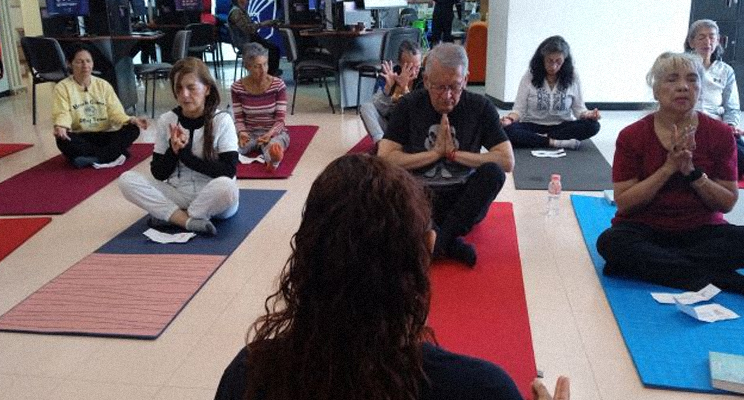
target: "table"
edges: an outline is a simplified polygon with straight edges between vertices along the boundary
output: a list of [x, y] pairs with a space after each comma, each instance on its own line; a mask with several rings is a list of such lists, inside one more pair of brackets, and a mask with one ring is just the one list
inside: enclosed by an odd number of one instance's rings
[[[309, 37], [317, 39], [319, 43], [331, 53], [333, 60], [337, 60], [337, 87], [336, 91], [341, 110], [350, 107], [357, 107], [356, 100], [357, 93], [358, 73], [353, 67], [361, 62], [380, 61], [380, 53], [384, 36], [386, 30], [382, 29], [368, 30], [323, 30], [311, 29], [299, 31], [300, 37]], [[371, 100], [373, 90], [375, 82], [369, 79], [365, 79], [361, 81], [362, 86], [360, 102], [363, 103]]]
[[69, 49], [81, 42], [89, 45], [94, 64], [94, 69], [101, 72], [101, 77], [111, 83], [126, 112], [132, 115], [136, 110], [136, 105], [138, 101], [136, 82], [131, 51], [139, 43], [145, 41], [155, 41], [162, 37], [162, 32], [145, 36], [137, 35], [115, 36], [98, 36], [64, 37], [55, 38], [64, 49]]

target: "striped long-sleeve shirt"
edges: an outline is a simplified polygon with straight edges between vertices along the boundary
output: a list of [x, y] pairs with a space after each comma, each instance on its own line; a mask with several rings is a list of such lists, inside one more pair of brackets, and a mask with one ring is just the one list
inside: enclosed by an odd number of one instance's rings
[[240, 80], [234, 83], [231, 88], [233, 110], [237, 133], [245, 131], [254, 136], [257, 132], [264, 133], [270, 130], [274, 136], [280, 133], [284, 128], [287, 104], [286, 86], [282, 79], [274, 77], [268, 89], [262, 94], [252, 94], [247, 91]]

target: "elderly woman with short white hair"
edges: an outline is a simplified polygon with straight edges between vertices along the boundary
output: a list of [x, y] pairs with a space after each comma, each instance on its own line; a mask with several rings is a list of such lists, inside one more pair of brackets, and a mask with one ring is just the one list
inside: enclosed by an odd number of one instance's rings
[[694, 109], [699, 99], [704, 68], [699, 57], [688, 53], [664, 53], [658, 57], [648, 75], [648, 80], [659, 106], [658, 110], [623, 129], [618, 136], [613, 166], [613, 178], [617, 211], [611, 228], [602, 233], [597, 242], [598, 252], [607, 260], [604, 275], [625, 277], [688, 290], [697, 290], [711, 283], [725, 290], [744, 293], [744, 276], [735, 271], [744, 266], [744, 227], [731, 225], [724, 220], [723, 214], [731, 210], [738, 198], [736, 178], [736, 156], [734, 140], [728, 125]]
[[285, 122], [287, 103], [286, 86], [281, 78], [269, 75], [268, 70], [268, 50], [257, 43], [247, 43], [243, 49], [244, 66], [248, 72], [247, 76], [235, 82], [231, 87], [231, 92], [234, 118], [239, 140], [239, 152], [244, 155], [256, 151], [260, 152], [265, 159], [267, 170], [272, 172], [277, 169], [290, 142], [290, 137], [285, 126]]

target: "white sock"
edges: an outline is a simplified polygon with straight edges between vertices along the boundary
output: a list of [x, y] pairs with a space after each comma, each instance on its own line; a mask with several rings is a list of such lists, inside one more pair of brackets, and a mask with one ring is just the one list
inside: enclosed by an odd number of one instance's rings
[[580, 146], [580, 141], [576, 139], [559, 140], [555, 139], [550, 139], [550, 146], [557, 148], [564, 148], [572, 150], [577, 150]]

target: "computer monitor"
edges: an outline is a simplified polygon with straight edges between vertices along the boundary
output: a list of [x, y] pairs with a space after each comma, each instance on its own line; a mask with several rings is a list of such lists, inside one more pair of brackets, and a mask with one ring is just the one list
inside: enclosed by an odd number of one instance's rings
[[363, 0], [363, 8], [368, 10], [375, 9], [400, 8], [403, 7], [408, 7], [408, 0]]
[[89, 0], [46, 0], [46, 11], [49, 17], [60, 16], [89, 16]]
[[174, 0], [175, 11], [201, 11], [203, 7], [202, 0]]
[[146, 0], [129, 0], [131, 8], [132, 13], [130, 14], [134, 17], [142, 17], [147, 15], [147, 7], [145, 1]]

